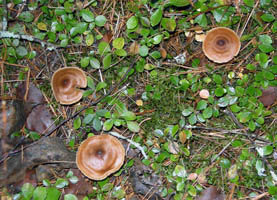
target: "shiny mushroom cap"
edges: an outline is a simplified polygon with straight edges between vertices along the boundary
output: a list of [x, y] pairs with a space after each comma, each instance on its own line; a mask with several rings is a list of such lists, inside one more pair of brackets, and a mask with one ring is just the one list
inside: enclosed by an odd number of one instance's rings
[[104, 134], [90, 137], [82, 142], [78, 149], [76, 159], [77, 166], [82, 173], [89, 178], [95, 180], [101, 180], [106, 178], [106, 177], [120, 169], [124, 162], [125, 154], [125, 150], [123, 146], [118, 139], [110, 135]]
[[240, 43], [240, 39], [236, 33], [232, 30], [228, 28], [223, 27], [219, 27], [213, 29], [208, 32], [203, 43], [202, 47], [205, 55], [211, 60], [217, 63], [224, 63], [229, 61], [235, 56], [239, 53], [240, 48], [241, 44]]
[[56, 71], [55, 72], [52, 77], [51, 84], [55, 99], [62, 104], [69, 105], [77, 102], [81, 99], [83, 94], [82, 90], [78, 89], [79, 88], [83, 88], [87, 87], [87, 79], [85, 74], [84, 71], [77, 67], [64, 67], [66, 68], [61, 68]]

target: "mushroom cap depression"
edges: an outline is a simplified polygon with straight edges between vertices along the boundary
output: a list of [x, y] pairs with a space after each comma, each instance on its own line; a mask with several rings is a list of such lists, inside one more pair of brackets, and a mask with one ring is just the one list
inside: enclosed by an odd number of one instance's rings
[[95, 180], [101, 180], [106, 178], [106, 177], [120, 169], [124, 162], [125, 154], [125, 150], [123, 146], [118, 139], [110, 135], [104, 134], [102, 135], [98, 135], [90, 137], [83, 141], [79, 147], [77, 153], [76, 160], [77, 166], [82, 173], [89, 178]]
[[79, 88], [83, 88], [87, 87], [87, 79], [85, 74], [84, 71], [77, 67], [64, 67], [66, 68], [61, 68], [56, 71], [55, 72], [52, 77], [51, 84], [52, 89], [56, 100], [62, 104], [69, 105], [77, 102], [81, 99], [83, 94], [82, 90], [78, 89]]
[[239, 53], [240, 47], [241, 46], [240, 39], [236, 33], [232, 30], [228, 28], [222, 27], [218, 27], [208, 31], [202, 46], [204, 53], [209, 59], [217, 63], [224, 63], [229, 61], [235, 56]]

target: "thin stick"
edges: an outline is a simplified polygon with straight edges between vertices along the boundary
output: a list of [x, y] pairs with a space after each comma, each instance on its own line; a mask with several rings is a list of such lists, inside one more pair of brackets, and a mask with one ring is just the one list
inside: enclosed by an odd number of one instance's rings
[[129, 139], [124, 136], [123, 136], [116, 132], [110, 132], [108, 133], [118, 138], [126, 140], [131, 144], [135, 146], [136, 148], [140, 150], [145, 159], [149, 158], [148, 157], [144, 150], [142, 146], [140, 146], [140, 144], [133, 141]]
[[245, 24], [244, 25], [244, 26], [240, 34], [239, 35], [240, 38], [242, 36], [245, 29], [249, 22], [249, 21], [253, 14], [255, 9], [258, 5], [259, 4], [259, 0], [258, 0], [252, 10], [249, 16], [248, 17], [248, 18]]

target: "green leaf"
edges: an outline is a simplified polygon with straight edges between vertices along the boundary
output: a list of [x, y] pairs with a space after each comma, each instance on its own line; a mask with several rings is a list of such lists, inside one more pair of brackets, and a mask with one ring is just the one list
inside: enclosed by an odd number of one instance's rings
[[85, 20], [83, 21], [89, 22], [93, 22], [94, 20], [94, 15], [90, 10], [84, 9], [80, 11], [80, 13], [81, 17]]
[[185, 166], [180, 165], [176, 165], [176, 166], [173, 173], [175, 177], [176, 176], [183, 178], [186, 178], [187, 177], [187, 173], [184, 167]]
[[125, 196], [126, 195], [124, 190], [120, 188], [121, 189], [116, 189], [112, 192], [112, 196], [117, 199], [123, 199]]
[[161, 23], [162, 27], [166, 30], [170, 32], [174, 31], [176, 27], [176, 23], [175, 19], [167, 18], [162, 18]]
[[176, 186], [176, 190], [179, 191], [179, 192], [184, 190], [185, 184], [184, 182], [178, 182]]
[[106, 131], [112, 130], [110, 129], [113, 127], [114, 121], [113, 119], [109, 119], [105, 121], [103, 126], [103, 130]]
[[277, 195], [277, 186], [270, 186], [268, 190], [268, 193], [271, 195]]
[[19, 19], [23, 21], [29, 23], [27, 22], [32, 22], [34, 19], [34, 17], [32, 13], [28, 11], [26, 11], [22, 12], [19, 16]]
[[86, 37], [86, 44], [87, 46], [91, 46], [94, 42], [94, 38], [93, 34], [88, 34]]
[[61, 193], [58, 189], [53, 187], [49, 187], [48, 189], [47, 187], [47, 196], [46, 200], [59, 200], [60, 195]]
[[120, 116], [120, 117], [125, 119], [126, 120], [131, 121], [136, 119], [136, 117], [135, 113], [134, 113], [130, 111], [127, 111], [123, 112]]
[[111, 51], [110, 45], [106, 42], [103, 41], [99, 43], [98, 48], [99, 53], [101, 56]]
[[216, 74], [214, 74], [213, 77], [213, 81], [217, 84], [222, 84], [222, 77], [220, 75]]
[[153, 38], [153, 44], [159, 44], [161, 41], [163, 37], [163, 35], [161, 34], [157, 35]]
[[188, 192], [191, 196], [195, 197], [197, 193], [196, 189], [193, 185], [189, 185], [188, 188]]
[[150, 27], [150, 22], [148, 18], [146, 17], [140, 17], [140, 21], [142, 25], [146, 27]]
[[121, 37], [119, 38], [115, 38], [117, 39], [113, 40], [112, 44], [114, 48], [118, 49], [122, 49], [124, 46], [124, 42], [125, 44], [124, 40], [125, 39]]
[[16, 50], [17, 55], [18, 55], [22, 57], [26, 56], [28, 53], [27, 49], [25, 47], [21, 46], [17, 47]]
[[272, 44], [272, 40], [270, 36], [266, 35], [259, 35], [259, 42], [261, 42], [263, 44]]
[[269, 145], [262, 147], [256, 147], [256, 149], [261, 157], [267, 156], [271, 154], [272, 154], [273, 150], [273, 147]]
[[106, 55], [103, 59], [103, 65], [104, 69], [106, 69], [110, 67], [112, 59], [112, 53], [111, 55], [110, 53]]
[[207, 27], [207, 22], [208, 24], [207, 19], [205, 14], [202, 14], [198, 16], [195, 18], [195, 23], [197, 23], [202, 27]]
[[186, 6], [190, 4], [190, 0], [169, 0], [169, 3], [174, 6], [178, 7], [182, 7]]
[[200, 100], [197, 104], [196, 110], [197, 109], [198, 110], [204, 110], [207, 106], [207, 102], [204, 100]]
[[242, 112], [238, 114], [239, 121], [242, 123], [244, 123], [248, 122], [251, 118], [251, 112]]
[[222, 87], [218, 87], [217, 89], [216, 87], [215, 94], [218, 98], [219, 97], [223, 96], [225, 92], [223, 88]]
[[87, 81], [88, 87], [92, 89], [93, 90], [95, 90], [95, 84], [92, 78], [91, 78], [87, 76]]
[[140, 56], [144, 57], [148, 55], [149, 50], [147, 46], [145, 45], [144, 45], [139, 48], [139, 52]]
[[67, 184], [69, 184], [67, 180], [60, 178], [58, 178], [55, 184], [56, 188], [60, 189], [65, 187], [69, 185]]
[[33, 196], [33, 200], [44, 200], [46, 198], [47, 194], [46, 188], [44, 187], [36, 187], [36, 189], [34, 191]]
[[189, 119], [189, 123], [192, 125], [194, 125], [197, 121], [196, 115], [194, 113], [190, 115], [188, 121]]
[[80, 117], [78, 117], [74, 120], [74, 124], [73, 122], [74, 129], [78, 130], [79, 129], [81, 125], [81, 121]]
[[88, 57], [83, 57], [80, 62], [81, 66], [82, 68], [83, 66], [83, 68], [88, 66], [90, 61], [90, 58]]
[[33, 185], [29, 183], [25, 183], [22, 187], [21, 189], [22, 193], [22, 194], [26, 200], [30, 200], [31, 199], [33, 195], [34, 189]]
[[119, 56], [123, 57], [127, 56], [127, 52], [123, 49], [116, 49], [115, 52], [116, 55]]
[[100, 68], [100, 64], [99, 60], [93, 57], [94, 58], [90, 58], [90, 63], [91, 67], [96, 68], [94, 69], [99, 69]]
[[163, 12], [161, 7], [160, 7], [151, 15], [150, 20], [150, 22], [152, 26], [155, 26], [159, 24], [162, 18], [162, 16]]
[[265, 15], [264, 13], [261, 17], [262, 20], [266, 22], [271, 22], [276, 18], [272, 15], [267, 13]]
[[185, 117], [189, 116], [193, 111], [193, 108], [187, 108], [189, 109], [185, 109], [182, 111], [182, 115]]
[[67, 194], [65, 195], [64, 196], [64, 200], [78, 200], [78, 199], [75, 195], [71, 194]]
[[138, 123], [136, 122], [131, 121], [127, 121], [127, 126], [130, 131], [135, 132], [139, 132], [140, 128]]
[[274, 50], [274, 49], [271, 44], [261, 44], [259, 45], [258, 46], [258, 47], [261, 51], [265, 53], [269, 53]]
[[97, 117], [95, 117], [93, 121], [93, 127], [95, 130], [96, 131], [100, 131], [102, 127], [102, 124], [99, 118]]
[[136, 28], [138, 24], [138, 20], [136, 16], [132, 16], [132, 17], [128, 19], [127, 24], [127, 29], [132, 29]]
[[211, 118], [213, 113], [213, 109], [210, 107], [206, 108], [203, 112], [203, 117], [206, 119]]
[[101, 15], [100, 15], [96, 17], [95, 20], [95, 24], [100, 27], [104, 26], [107, 20], [105, 16]]
[[96, 91], [98, 91], [106, 87], [108, 85], [104, 82], [99, 82], [96, 87]]
[[253, 7], [255, 2], [253, 1], [255, 0], [243, 0], [246, 5], [250, 7]]

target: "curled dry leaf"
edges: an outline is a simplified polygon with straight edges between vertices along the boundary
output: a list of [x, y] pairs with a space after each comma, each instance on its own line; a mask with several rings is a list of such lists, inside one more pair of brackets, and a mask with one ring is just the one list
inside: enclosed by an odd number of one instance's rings
[[211, 187], [207, 188], [203, 191], [202, 190], [201, 196], [196, 199], [198, 200], [224, 200], [225, 198], [223, 193], [222, 195], [222, 191], [214, 186], [209, 186]]
[[163, 48], [160, 48], [160, 53], [162, 58], [165, 59], [167, 55], [167, 51]]
[[277, 99], [277, 87], [267, 87], [269, 88], [262, 91], [262, 95], [260, 98], [259, 96], [259, 100], [263, 103], [264, 106], [269, 106], [273, 104], [274, 104], [274, 103]]

